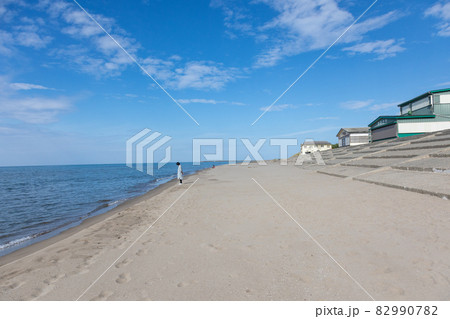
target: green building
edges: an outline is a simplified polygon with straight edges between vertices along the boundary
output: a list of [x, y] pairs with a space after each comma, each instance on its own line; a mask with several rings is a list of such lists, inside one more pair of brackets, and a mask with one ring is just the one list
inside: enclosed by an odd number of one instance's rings
[[427, 92], [415, 98], [398, 105], [400, 109], [400, 115], [396, 116], [380, 116], [369, 124], [371, 135], [371, 142], [381, 140], [414, 135], [450, 129], [450, 89], [441, 89]]

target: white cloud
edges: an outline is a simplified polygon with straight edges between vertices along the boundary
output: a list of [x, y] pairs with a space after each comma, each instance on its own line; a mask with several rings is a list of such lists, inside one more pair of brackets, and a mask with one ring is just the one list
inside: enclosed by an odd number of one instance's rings
[[396, 54], [405, 50], [403, 46], [403, 41], [398, 42], [394, 39], [383, 41], [378, 41], [362, 43], [357, 44], [353, 46], [344, 48], [343, 51], [347, 51], [353, 54], [357, 53], [364, 54], [370, 54], [368, 53], [376, 54], [377, 56], [376, 60], [382, 60], [387, 58], [396, 56]]
[[237, 70], [232, 68], [225, 68], [221, 65], [212, 62], [198, 61], [188, 62], [183, 68], [175, 70], [175, 76], [171, 83], [173, 87], [180, 89], [190, 88], [203, 89], [207, 88], [212, 89], [220, 89], [228, 82], [234, 80]]
[[13, 20], [17, 15], [17, 11], [9, 7], [8, 6], [12, 4], [16, 6], [24, 6], [26, 5], [24, 1], [20, 0], [1, 0], [0, 3], [0, 18], [4, 21], [9, 22]]
[[146, 58], [141, 63], [148, 72], [159, 80], [163, 81], [164, 85], [176, 89], [185, 89], [189, 88], [200, 89], [220, 89], [224, 87], [226, 83], [232, 81], [239, 76], [239, 71], [235, 68], [229, 68], [225, 67], [221, 64], [210, 61], [191, 61], [184, 64], [179, 59], [166, 61], [160, 59], [150, 58]]
[[[19, 94], [19, 92], [23, 90], [27, 91], [33, 89], [47, 90], [48, 88], [39, 85], [24, 83], [9, 83], [8, 78], [0, 75], [0, 117], [14, 119], [27, 123], [40, 124], [44, 124], [57, 121], [57, 116], [63, 112], [70, 110], [72, 106], [72, 102], [70, 98], [62, 96], [55, 97], [29, 96], [29, 92], [22, 92], [26, 94]], [[5, 89], [7, 88], [13, 88], [13, 91]]]
[[221, 8], [224, 15], [224, 24], [227, 29], [225, 32], [231, 39], [237, 38], [237, 34], [240, 34], [254, 36], [256, 35], [253, 24], [252, 23], [252, 19], [250, 15], [246, 13], [244, 8], [237, 5], [229, 1], [217, 0], [212, 0], [209, 5], [214, 8]]
[[153, 76], [157, 77], [160, 80], [164, 81], [169, 80], [174, 76], [173, 71], [175, 67], [175, 61], [171, 60], [165, 60], [149, 57], [144, 59], [140, 62], [146, 71]]
[[292, 137], [314, 133], [318, 133], [330, 131], [335, 130], [339, 130], [340, 128], [341, 127], [333, 126], [327, 126], [323, 127], [319, 127], [321, 128], [307, 130], [299, 131], [281, 135], [278, 137]]
[[1, 127], [0, 125], [0, 135], [9, 135], [21, 133], [21, 131], [14, 128], [8, 127]]
[[11, 34], [8, 32], [1, 30], [0, 31], [0, 54], [5, 55], [10, 55], [12, 52], [12, 43], [14, 42], [12, 34]]
[[308, 120], [310, 121], [314, 121], [329, 120], [337, 120], [340, 118], [338, 117], [318, 117], [314, 118]]
[[[267, 4], [279, 13], [277, 17], [270, 21], [260, 28], [260, 31], [265, 32], [273, 31], [277, 38], [271, 46], [262, 53], [257, 56], [256, 67], [263, 67], [272, 66], [278, 63], [283, 58], [296, 55], [303, 52], [326, 48], [337, 39], [341, 35], [356, 18], [348, 11], [338, 6], [340, 1], [332, 0], [311, 1], [309, 0], [259, 0], [258, 2]], [[349, 43], [362, 40], [364, 35], [369, 32], [383, 27], [400, 17], [397, 11], [392, 11], [382, 15], [367, 19], [354, 25], [346, 35], [340, 39], [340, 43]]]
[[34, 89], [41, 90], [55, 90], [41, 85], [26, 83], [11, 83], [10, 86], [12, 89], [17, 90], [30, 90]]
[[198, 99], [178, 99], [178, 102], [182, 104], [196, 103], [205, 104], [224, 104], [241, 105], [245, 105], [244, 103], [240, 102], [231, 102], [222, 100], [206, 99], [201, 99], [196, 98]]
[[445, 2], [447, 3], [437, 3], [425, 11], [425, 16], [431, 16], [437, 18], [441, 20], [441, 23], [437, 25], [438, 30], [439, 30], [437, 34], [440, 36], [446, 37], [450, 36], [450, 2]]
[[25, 24], [15, 26], [13, 31], [16, 44], [27, 47], [31, 47], [36, 49], [40, 49], [45, 47], [52, 41], [52, 37], [45, 35], [39, 34], [43, 32], [41, 27], [39, 24], [39, 18], [35, 22], [34, 20], [22, 18], [20, 22], [25, 22]]
[[[79, 44], [59, 49], [53, 50], [52, 54], [63, 58], [70, 64], [79, 71], [91, 74], [97, 77], [118, 75], [128, 67], [134, 63], [109, 36], [104, 33], [99, 26], [77, 7], [71, 3], [59, 1], [54, 2], [43, 0], [40, 5], [53, 17], [61, 19], [63, 24], [61, 28], [63, 33], [77, 40], [88, 41], [88, 46]], [[136, 54], [140, 46], [135, 40], [127, 35], [125, 31], [119, 28], [113, 19], [97, 14], [91, 14], [94, 18], [118, 43], [144, 67], [147, 72], [160, 82], [165, 87], [176, 89], [185, 89], [189, 88], [200, 89], [221, 89], [229, 82], [235, 79], [238, 73], [237, 69], [224, 67], [222, 64], [209, 61], [195, 61], [183, 62], [180, 56], [174, 55], [166, 60], [154, 57], [139, 59]]]
[[398, 109], [398, 105], [402, 102], [393, 102], [389, 103], [385, 103], [375, 104], [370, 107], [370, 110], [375, 111], [385, 110], [389, 109], [397, 111]]
[[[83, 72], [92, 74], [97, 77], [118, 75], [127, 67], [134, 63], [111, 38], [105, 34], [97, 24], [93, 21], [82, 11], [72, 3], [63, 1], [50, 1], [44, 0], [40, 2], [40, 8], [44, 9], [60, 26], [61, 32], [81, 42], [79, 44], [73, 45], [58, 49], [52, 50], [52, 54], [64, 59], [77, 70]], [[140, 46], [134, 39], [126, 35], [124, 31], [118, 27], [113, 19], [97, 14], [91, 14], [111, 35], [115, 39], [133, 56], [137, 51]]]
[[366, 109], [368, 109], [372, 111], [377, 111], [389, 109], [396, 110], [397, 106], [400, 102], [398, 102], [378, 103], [374, 104], [375, 100], [369, 99], [371, 100], [361, 101], [349, 101], [341, 103], [340, 106], [343, 108], [351, 110]]
[[450, 80], [449, 82], [445, 82], [437, 84], [437, 86], [448, 87], [450, 86]]
[[53, 98], [34, 97], [30, 98], [16, 97], [0, 97], [0, 113], [5, 117], [16, 119], [27, 123], [40, 124], [44, 124], [57, 121], [57, 117], [61, 112], [69, 110], [71, 106], [71, 101], [67, 98], [63, 97]]
[[48, 43], [50, 43], [52, 39], [52, 37], [48, 36], [40, 36], [38, 33], [34, 32], [19, 32], [16, 36], [17, 43], [20, 45], [27, 47], [32, 47], [36, 49], [38, 49], [46, 47]]
[[260, 108], [261, 111], [273, 112], [286, 110], [287, 109], [293, 109], [297, 108], [297, 106], [290, 104], [281, 104], [279, 105], [273, 105], [272, 107], [268, 106]]
[[374, 100], [370, 100], [362, 101], [354, 100], [356, 101], [347, 101], [340, 104], [341, 107], [347, 109], [354, 110], [368, 107], [369, 106], [374, 102]]
[[226, 101], [220, 101], [212, 99], [178, 99], [178, 103], [179, 102], [183, 104], [195, 103], [208, 104], [215, 104], [226, 103]]
[[32, 19], [22, 16], [18, 18], [18, 13], [12, 9], [5, 7], [10, 4], [14, 4], [16, 9], [19, 6], [25, 6], [26, 4], [21, 1], [2, 0], [0, 4], [0, 20], [4, 21], [5, 26], [10, 23], [14, 23], [8, 31], [4, 30], [0, 30], [0, 55], [10, 55], [13, 53], [16, 46], [30, 47], [36, 49], [41, 49], [47, 46], [51, 42], [52, 37], [45, 35], [42, 26], [42, 19], [38, 18]]

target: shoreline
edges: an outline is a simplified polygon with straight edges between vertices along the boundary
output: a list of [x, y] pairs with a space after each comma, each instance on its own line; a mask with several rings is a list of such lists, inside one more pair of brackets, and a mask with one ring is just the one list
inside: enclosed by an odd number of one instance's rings
[[[165, 190], [177, 184], [177, 179], [175, 178], [159, 185], [143, 194], [127, 199], [113, 208], [101, 214], [86, 218], [79, 224], [64, 230], [54, 236], [42, 240], [16, 250], [6, 255], [0, 256], [0, 267], [16, 262], [21, 259], [30, 256], [67, 238], [89, 227], [99, 223], [134, 205], [159, 194]], [[210, 169], [211, 168], [204, 168], [186, 176], [194, 176], [203, 171]]]
[[450, 255], [447, 243], [450, 239], [448, 216], [450, 203], [430, 196], [319, 174], [292, 166], [250, 164], [246, 166], [223, 165], [214, 169], [205, 169], [186, 177], [181, 187], [173, 180], [139, 197], [124, 203], [107, 214], [89, 220], [82, 225], [59, 236], [1, 259], [0, 276], [0, 299], [7, 301], [32, 300], [241, 300], [448, 300], [448, 288]]

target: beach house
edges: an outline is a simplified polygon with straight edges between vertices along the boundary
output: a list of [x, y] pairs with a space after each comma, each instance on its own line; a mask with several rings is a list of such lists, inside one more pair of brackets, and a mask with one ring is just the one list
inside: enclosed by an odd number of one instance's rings
[[338, 143], [339, 147], [352, 146], [369, 143], [369, 127], [361, 127], [359, 128], [341, 128], [337, 135], [338, 139]]
[[371, 141], [376, 141], [394, 138], [414, 135], [443, 130], [450, 129], [450, 89], [442, 89], [427, 92], [419, 96], [398, 105], [400, 111], [400, 115], [394, 116], [380, 116], [369, 124]]
[[325, 151], [331, 149], [332, 147], [331, 143], [330, 143], [326, 141], [316, 141], [312, 139], [306, 139], [304, 143], [301, 146], [301, 154], [307, 154], [319, 151]]

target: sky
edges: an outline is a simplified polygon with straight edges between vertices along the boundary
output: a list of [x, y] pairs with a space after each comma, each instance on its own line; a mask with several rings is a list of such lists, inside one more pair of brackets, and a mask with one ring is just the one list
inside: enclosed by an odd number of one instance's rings
[[[399, 113], [398, 104], [431, 90], [450, 87], [450, 1], [430, 0], [378, 0], [270, 0], [235, 1], [231, 0], [191, 1], [134, 0], [50, 1], [0, 0], [0, 166], [125, 163], [126, 140], [146, 128], [171, 137], [172, 161], [192, 161], [192, 139], [222, 138], [226, 147], [230, 139], [237, 139], [237, 158], [244, 159], [249, 153], [240, 139], [247, 138], [254, 144], [260, 139], [268, 139], [259, 150], [264, 159], [280, 158], [279, 148], [270, 145], [269, 139], [292, 138], [299, 144], [289, 147], [289, 155], [297, 154], [304, 139], [326, 140], [336, 144], [338, 130], [343, 127], [364, 127], [380, 115], [395, 115]], [[155, 158], [164, 157], [163, 150]]]

